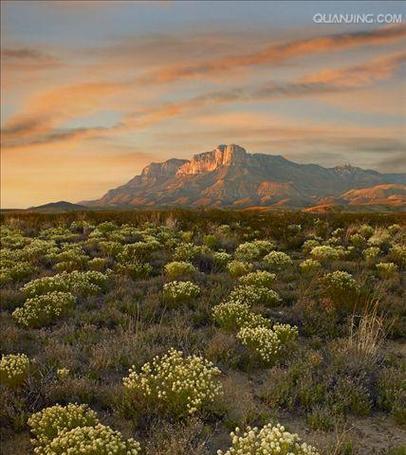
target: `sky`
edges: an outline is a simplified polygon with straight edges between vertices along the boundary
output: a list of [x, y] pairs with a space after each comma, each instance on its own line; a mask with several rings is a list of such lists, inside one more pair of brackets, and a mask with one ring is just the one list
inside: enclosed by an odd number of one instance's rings
[[[173, 158], [190, 158], [194, 154], [214, 149], [219, 144], [237, 143], [249, 152], [279, 155], [300, 163], [315, 163], [329, 167], [348, 163], [382, 172], [406, 172], [405, 121], [406, 2], [220, 1], [14, 1], [1, 1], [1, 207], [6, 208], [24, 208], [57, 200], [79, 201], [99, 198], [109, 189], [125, 183], [150, 163]], [[346, 15], [346, 22], [334, 20], [334, 14]]]

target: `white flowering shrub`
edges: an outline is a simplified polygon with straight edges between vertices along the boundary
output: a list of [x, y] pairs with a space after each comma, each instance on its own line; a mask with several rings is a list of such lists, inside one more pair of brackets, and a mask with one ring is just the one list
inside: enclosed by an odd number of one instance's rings
[[203, 252], [208, 247], [199, 246], [189, 242], [185, 242], [187, 243], [182, 243], [176, 247], [173, 257], [174, 261], [184, 261], [188, 262], [192, 261], [195, 257]]
[[232, 290], [227, 299], [227, 302], [242, 303], [252, 306], [262, 304], [269, 306], [274, 306], [278, 305], [281, 301], [279, 294], [275, 291], [266, 287], [262, 286], [248, 285], [239, 286]]
[[270, 365], [277, 361], [283, 353], [287, 351], [293, 341], [297, 339], [298, 333], [297, 327], [293, 327], [287, 324], [275, 324], [272, 329], [264, 326], [250, 327], [244, 327], [237, 333], [237, 339], [258, 357], [261, 362], [267, 365]]
[[218, 377], [221, 373], [211, 362], [199, 356], [194, 355], [185, 357], [181, 351], [171, 349], [163, 357], [157, 357], [142, 366], [141, 371], [137, 372], [134, 367], [129, 371], [129, 375], [123, 379], [124, 386], [133, 396], [137, 400], [142, 400], [153, 409], [178, 416], [194, 414], [216, 399], [221, 394], [222, 390]]
[[274, 242], [262, 240], [255, 240], [257, 241], [243, 243], [238, 246], [235, 252], [235, 258], [245, 262], [249, 262], [259, 260], [268, 252], [272, 250], [275, 246]]
[[87, 265], [90, 270], [92, 270], [102, 272], [106, 270], [108, 264], [108, 260], [105, 258], [100, 257], [96, 257], [90, 260], [89, 260]]
[[215, 306], [212, 311], [212, 315], [215, 322], [222, 328], [229, 331], [237, 331], [243, 327], [269, 326], [269, 321], [261, 315], [255, 313], [251, 310], [249, 305], [245, 303], [229, 302], [221, 303]]
[[66, 455], [70, 454], [91, 455], [140, 455], [141, 447], [138, 442], [131, 438], [127, 440], [122, 437], [121, 433], [101, 424], [94, 426], [85, 426], [73, 428], [69, 431], [60, 432], [45, 448], [38, 448], [34, 451], [36, 455]]
[[54, 291], [70, 292], [75, 295], [85, 296], [90, 295], [97, 294], [103, 291], [108, 281], [108, 276], [100, 272], [94, 271], [78, 272], [80, 271], [74, 271], [69, 273], [64, 272], [56, 275], [36, 279], [29, 282], [21, 289], [27, 297], [32, 297], [48, 293]]
[[276, 275], [267, 271], [254, 271], [256, 272], [251, 272], [246, 275], [239, 278], [239, 282], [243, 285], [251, 285], [261, 287], [270, 287], [273, 285], [276, 278]]
[[180, 261], [174, 261], [165, 265], [164, 270], [165, 274], [167, 278], [172, 280], [181, 277], [189, 276], [193, 275], [197, 271], [193, 264], [188, 262]]
[[233, 260], [227, 264], [227, 269], [229, 273], [232, 277], [237, 278], [247, 274], [253, 270], [254, 266], [253, 264], [246, 262], [235, 260]]
[[320, 244], [321, 238], [320, 240], [313, 239], [309, 239], [305, 241], [302, 246], [302, 250], [304, 254], [309, 254], [313, 248], [314, 248], [321, 245]]
[[232, 256], [228, 253], [221, 251], [217, 252], [213, 252], [213, 260], [218, 269], [223, 270], [225, 269], [227, 265], [231, 260]]
[[7, 355], [2, 355], [0, 363], [0, 384], [6, 385], [10, 387], [17, 387], [23, 383], [27, 379], [29, 372], [30, 365], [30, 361], [28, 357], [24, 354], [11, 354]]
[[328, 262], [337, 260], [341, 258], [343, 254], [343, 252], [339, 249], [326, 245], [321, 245], [313, 248], [310, 253], [313, 258], [321, 262]]
[[6, 285], [17, 281], [21, 281], [31, 277], [38, 269], [28, 262], [24, 262], [20, 261], [16, 262], [12, 260], [7, 260], [2, 258], [0, 261], [0, 288]]
[[134, 279], [146, 278], [152, 273], [153, 267], [148, 263], [144, 263], [137, 262], [133, 263], [123, 263], [125, 264], [118, 263], [116, 269], [115, 269], [119, 274], [126, 275]]
[[388, 227], [388, 232], [389, 232], [391, 236], [395, 236], [397, 234], [401, 232], [402, 228], [399, 224], [393, 224]]
[[371, 246], [375, 246], [380, 247], [387, 246], [390, 244], [391, 240], [391, 236], [389, 232], [385, 229], [379, 228], [381, 229], [376, 229], [374, 233], [368, 240], [368, 244]]
[[366, 248], [363, 252], [363, 256], [366, 262], [369, 263], [369, 264], [374, 262], [375, 260], [379, 255], [381, 251], [379, 247], [368, 247], [370, 248]]
[[298, 435], [287, 432], [283, 426], [279, 424], [276, 425], [268, 424], [261, 429], [248, 427], [243, 434], [238, 427], [230, 434], [232, 441], [232, 446], [225, 452], [220, 450], [216, 453], [219, 455], [319, 455], [317, 449], [307, 444], [302, 442]]
[[[80, 404], [70, 403], [65, 406], [57, 405], [43, 409], [39, 412], [32, 414], [28, 420], [28, 425], [34, 437], [32, 441], [34, 446], [39, 449], [39, 448], [48, 446], [60, 433], [66, 432], [78, 427], [86, 427], [98, 425], [99, 421], [96, 413], [85, 404]], [[36, 453], [42, 454], [47, 452], [42, 452], [36, 449]]]
[[264, 262], [273, 270], [281, 270], [286, 268], [292, 265], [293, 264], [292, 260], [288, 254], [278, 251], [272, 251], [264, 257]]
[[400, 267], [406, 267], [406, 246], [402, 245], [394, 245], [390, 250], [390, 256], [393, 262], [397, 264]]
[[184, 302], [193, 298], [197, 297], [200, 293], [200, 288], [195, 284], [189, 281], [175, 281], [164, 284], [163, 290], [163, 294], [164, 300], [170, 303], [175, 303]]
[[162, 245], [156, 239], [152, 238], [147, 241], [136, 242], [131, 244], [124, 245], [123, 251], [118, 255], [119, 261], [123, 262], [146, 261], [152, 253], [160, 249]]
[[397, 265], [391, 262], [387, 263], [385, 263], [381, 262], [381, 263], [376, 264], [376, 268], [380, 276], [387, 279], [395, 277], [397, 275], [398, 269]]
[[324, 286], [324, 292], [334, 301], [340, 301], [344, 299], [350, 299], [354, 297], [357, 293], [359, 289], [358, 285], [356, 281], [350, 273], [343, 271], [336, 271], [327, 274], [322, 278], [322, 282]]
[[20, 324], [26, 327], [41, 327], [50, 324], [64, 315], [74, 308], [76, 298], [71, 293], [54, 291], [49, 293], [37, 296], [26, 300], [23, 306], [16, 309], [12, 314], [13, 318]]
[[319, 261], [312, 259], [308, 259], [303, 261], [299, 264], [300, 271], [304, 274], [309, 275], [311, 275], [316, 273], [321, 269], [321, 265]]
[[363, 236], [359, 233], [354, 233], [356, 234], [351, 235], [349, 239], [350, 243], [355, 247], [360, 249], [366, 246], [367, 241], [364, 236]]

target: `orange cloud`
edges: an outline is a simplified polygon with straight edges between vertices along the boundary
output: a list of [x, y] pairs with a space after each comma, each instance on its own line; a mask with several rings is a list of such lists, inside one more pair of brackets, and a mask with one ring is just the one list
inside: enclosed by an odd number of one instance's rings
[[227, 71], [240, 67], [278, 63], [294, 58], [300, 58], [305, 56], [329, 52], [336, 52], [351, 48], [368, 45], [382, 45], [397, 41], [406, 36], [406, 27], [402, 25], [382, 28], [370, 31], [331, 35], [293, 41], [288, 43], [272, 45], [260, 51], [240, 55], [230, 56], [191, 65], [176, 65], [153, 72], [142, 79], [144, 83], [171, 82], [184, 78], [198, 76]]

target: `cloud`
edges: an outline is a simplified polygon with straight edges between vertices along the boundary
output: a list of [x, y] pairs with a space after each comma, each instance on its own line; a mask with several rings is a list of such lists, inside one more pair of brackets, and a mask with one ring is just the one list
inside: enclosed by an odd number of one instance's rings
[[335, 52], [366, 45], [384, 45], [401, 39], [406, 36], [406, 26], [398, 26], [386, 27], [369, 31], [356, 32], [344, 34], [337, 34], [292, 41], [287, 43], [273, 44], [259, 51], [223, 57], [191, 65], [175, 65], [152, 72], [141, 79], [145, 83], [163, 83], [177, 81], [184, 78], [213, 74], [238, 68], [256, 65], [264, 65], [274, 63], [280, 63], [291, 59], [329, 52]]

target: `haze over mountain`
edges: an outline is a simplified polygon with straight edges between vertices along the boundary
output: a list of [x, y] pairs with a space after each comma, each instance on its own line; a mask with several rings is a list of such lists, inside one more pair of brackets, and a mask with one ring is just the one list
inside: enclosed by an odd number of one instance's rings
[[322, 205], [364, 205], [375, 204], [401, 207], [406, 204], [406, 174], [383, 174], [373, 170], [366, 170], [348, 165], [327, 168], [314, 164], [299, 164], [288, 160], [281, 156], [262, 154], [249, 154], [243, 147], [234, 144], [228, 145], [222, 144], [211, 151], [194, 155], [191, 160], [186, 160], [173, 158], [161, 163], [152, 163], [144, 168], [141, 173], [125, 184], [109, 191], [101, 199], [79, 203], [88, 206], [143, 207], [147, 206], [226, 207], [242, 208], [255, 206], [266, 207], [293, 207], [298, 208]]

